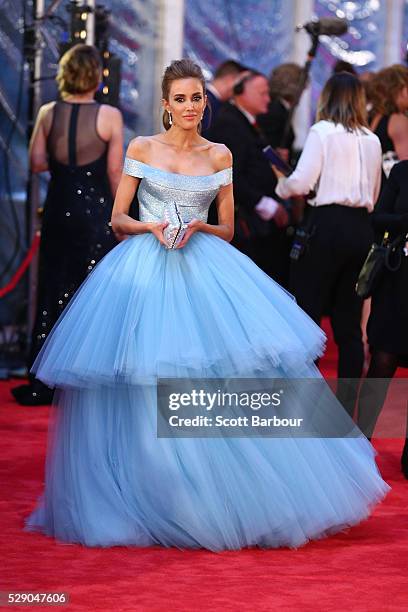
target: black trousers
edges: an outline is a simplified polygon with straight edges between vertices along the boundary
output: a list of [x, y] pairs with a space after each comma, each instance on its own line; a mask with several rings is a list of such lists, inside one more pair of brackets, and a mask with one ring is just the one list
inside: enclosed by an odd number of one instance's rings
[[320, 325], [322, 315], [329, 314], [335, 341], [338, 347], [338, 378], [343, 379], [338, 387], [338, 396], [349, 414], [353, 415], [358, 386], [358, 382], [362, 374], [364, 359], [361, 326], [362, 301], [355, 292], [355, 285], [360, 271], [373, 240], [373, 234], [368, 212], [365, 208], [353, 208], [341, 205], [334, 204], [317, 207], [307, 207], [304, 223], [310, 229], [312, 234], [305, 252], [298, 261], [292, 262], [290, 273], [290, 290], [295, 296], [298, 303], [315, 322]]
[[232, 242], [234, 246], [253, 260], [255, 264], [278, 283], [287, 289], [289, 288], [290, 261], [289, 256], [292, 238], [286, 233], [286, 229], [273, 228], [267, 236], [255, 236], [248, 239], [243, 239], [242, 236], [236, 234]]

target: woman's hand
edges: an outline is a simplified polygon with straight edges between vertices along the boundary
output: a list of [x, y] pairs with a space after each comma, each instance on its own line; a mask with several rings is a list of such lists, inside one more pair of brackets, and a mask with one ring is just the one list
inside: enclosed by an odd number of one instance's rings
[[150, 232], [155, 236], [160, 243], [166, 247], [168, 247], [168, 245], [165, 239], [163, 233], [163, 231], [168, 224], [167, 220], [162, 222], [152, 222], [148, 224]]
[[278, 180], [281, 178], [285, 178], [285, 174], [278, 169], [275, 165], [271, 164], [272, 169], [275, 175]]
[[195, 232], [200, 231], [200, 228], [203, 222], [201, 220], [197, 219], [193, 219], [188, 223], [188, 227], [185, 234], [183, 238], [179, 244], [176, 248], [181, 248], [185, 246], [191, 237]]

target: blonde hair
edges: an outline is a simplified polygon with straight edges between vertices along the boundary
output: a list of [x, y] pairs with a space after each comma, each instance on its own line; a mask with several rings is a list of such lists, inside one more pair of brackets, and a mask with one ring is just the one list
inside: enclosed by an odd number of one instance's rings
[[395, 64], [379, 71], [374, 75], [370, 85], [371, 100], [373, 105], [373, 109], [378, 113], [384, 115], [390, 115], [399, 112], [396, 102], [396, 97], [404, 87], [408, 87], [408, 68], [403, 65]]
[[356, 75], [345, 72], [341, 72], [335, 74], [327, 81], [319, 98], [318, 108], [316, 117], [317, 121], [322, 120], [327, 120], [337, 124], [341, 124], [349, 131], [363, 127], [367, 127], [367, 121], [366, 100], [364, 87]]
[[[162, 98], [168, 101], [171, 85], [174, 81], [189, 78], [195, 78], [200, 81], [203, 89], [203, 95], [206, 95], [206, 87], [204, 75], [200, 67], [190, 59], [174, 60], [165, 70], [162, 80]], [[170, 127], [168, 112], [164, 111], [162, 120], [164, 127], [167, 131]], [[197, 130], [201, 132], [201, 121]]]
[[77, 94], [86, 93], [96, 88], [101, 80], [102, 61], [99, 52], [94, 46], [83, 44], [77, 44], [64, 53], [59, 62], [59, 67], [56, 79], [60, 94]]

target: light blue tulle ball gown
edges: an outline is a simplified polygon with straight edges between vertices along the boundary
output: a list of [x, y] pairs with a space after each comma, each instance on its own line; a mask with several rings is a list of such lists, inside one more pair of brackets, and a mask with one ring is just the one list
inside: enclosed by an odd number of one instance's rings
[[[362, 434], [349, 438], [263, 438], [257, 437], [157, 438], [154, 382], [159, 377], [204, 377], [320, 378], [314, 360], [323, 352], [325, 336], [317, 325], [298, 307], [292, 297], [229, 243], [212, 235], [197, 232], [182, 249], [168, 250], [150, 233], [129, 237], [106, 255], [82, 285], [52, 331], [32, 369], [43, 382], [58, 389], [47, 458], [45, 491], [25, 526], [62, 540], [92, 546], [174, 546], [184, 549], [201, 547], [214, 551], [247, 547], [295, 547], [361, 522], [389, 490], [375, 464], [373, 447]], [[232, 182], [231, 168], [208, 176], [189, 176], [167, 172], [127, 157], [124, 172], [142, 179], [138, 191], [141, 221], [162, 220], [164, 203], [175, 200], [181, 207], [184, 219], [206, 219], [209, 205], [221, 187]], [[332, 394], [332, 413], [343, 410]]]

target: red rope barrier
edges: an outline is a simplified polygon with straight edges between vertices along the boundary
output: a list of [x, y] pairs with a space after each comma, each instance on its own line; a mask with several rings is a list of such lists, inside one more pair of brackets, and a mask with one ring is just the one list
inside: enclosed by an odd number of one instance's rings
[[40, 234], [41, 233], [37, 232], [27, 253], [24, 259], [17, 270], [14, 274], [12, 278], [4, 287], [0, 288], [0, 298], [3, 297], [14, 289], [25, 272], [30, 264], [35, 254], [38, 249], [40, 242]]

